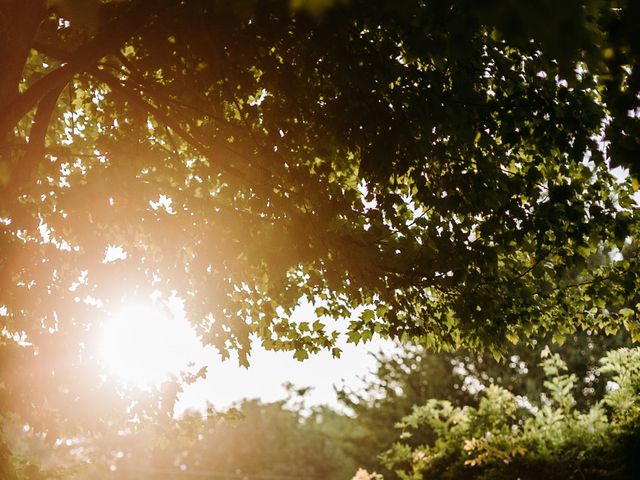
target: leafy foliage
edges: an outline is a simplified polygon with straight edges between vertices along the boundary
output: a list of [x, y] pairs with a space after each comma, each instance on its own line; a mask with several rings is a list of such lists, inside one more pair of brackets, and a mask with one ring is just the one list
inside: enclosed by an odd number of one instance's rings
[[[506, 360], [496, 361], [490, 353], [480, 354], [462, 350], [458, 351], [433, 353], [420, 346], [400, 345], [394, 352], [376, 355], [377, 367], [362, 392], [354, 392], [344, 387], [338, 394], [345, 407], [352, 411], [356, 425], [345, 434], [345, 449], [358, 465], [382, 474], [388, 479], [397, 478], [393, 471], [386, 468], [379, 457], [380, 452], [388, 450], [397, 439], [397, 423], [411, 413], [414, 405], [422, 405], [428, 398], [437, 398], [449, 401], [455, 407], [478, 406], [480, 392], [493, 384], [526, 398], [537, 399], [544, 393], [545, 372], [538, 365], [541, 353], [550, 342], [540, 340], [534, 347], [519, 345], [511, 348]], [[607, 380], [598, 370], [598, 360], [610, 350], [631, 345], [630, 338], [622, 333], [615, 336], [591, 335], [584, 333], [569, 337], [563, 345], [554, 347], [566, 362], [568, 371], [576, 377], [574, 396], [577, 408], [584, 409], [594, 405], [605, 392]], [[431, 429], [424, 427], [413, 432], [410, 438], [403, 439], [403, 444], [412, 448], [435, 441], [435, 434]]]
[[403, 479], [442, 478], [519, 478], [523, 479], [546, 478], [560, 479], [583, 478], [635, 478], [640, 470], [636, 452], [640, 439], [637, 428], [640, 418], [640, 350], [623, 348], [609, 352], [601, 361], [599, 372], [613, 374], [608, 390], [598, 402], [583, 411], [577, 409], [573, 392], [577, 377], [567, 372], [567, 366], [560, 356], [544, 349], [542, 366], [548, 379], [544, 382], [545, 393], [539, 401], [530, 402], [497, 385], [491, 385], [484, 392], [477, 406], [458, 407], [445, 400], [430, 400], [414, 409], [401, 423], [404, 439], [426, 426], [436, 434], [433, 443], [412, 448], [401, 441], [385, 454], [385, 462]]
[[[548, 347], [514, 349], [510, 364], [497, 362], [489, 355], [476, 355], [466, 352], [432, 354], [416, 347], [407, 347], [391, 356], [379, 356], [379, 368], [362, 395], [342, 391], [344, 403], [354, 412], [349, 417], [321, 406], [305, 412], [302, 389], [285, 401], [267, 404], [254, 400], [245, 400], [224, 414], [189, 412], [175, 421], [169, 418], [117, 425], [98, 435], [56, 439], [31, 429], [25, 432], [19, 421], [4, 426], [16, 472], [6, 478], [53, 478], [75, 479], [138, 478], [142, 475], [177, 478], [205, 474], [296, 477], [337, 479], [350, 478], [359, 464], [375, 474], [362, 469], [355, 473], [355, 479], [429, 478], [539, 478], [540, 474], [556, 478], [632, 478], [637, 437], [639, 372], [637, 349], [611, 350], [598, 365], [597, 359], [609, 348], [629, 342], [624, 336], [606, 338], [583, 335], [569, 340], [560, 350], [568, 363], [549, 353]], [[400, 441], [393, 446], [399, 420], [405, 429]], [[374, 457], [386, 449], [384, 468]], [[546, 357], [539, 369], [536, 365], [542, 351]], [[426, 463], [427, 453], [437, 460]], [[447, 399], [426, 401], [430, 397]]]
[[123, 426], [101, 435], [67, 438], [52, 445], [35, 432], [13, 431], [23, 426], [13, 424], [8, 431], [12, 439], [13, 461], [18, 464], [20, 458], [30, 458], [26, 465], [18, 465], [18, 469], [24, 476], [2, 476], [8, 479], [21, 479], [58, 478], [66, 480], [91, 480], [155, 478], [189, 479], [194, 476], [222, 478], [253, 478], [340, 480], [347, 478], [355, 471], [355, 464], [342, 452], [339, 440], [341, 430], [350, 425], [350, 419], [324, 407], [317, 407], [303, 415], [299, 405], [290, 398], [286, 401], [268, 403], [245, 399], [222, 415], [213, 411], [205, 417], [199, 412], [189, 411], [173, 422]]
[[[0, 394], [7, 409], [51, 420], [59, 415], [73, 428], [76, 410], [92, 428], [104, 424], [110, 413], [94, 408], [98, 398], [119, 412], [127, 400], [96, 375], [94, 335], [97, 317], [121, 303], [157, 294], [180, 297], [202, 339], [225, 354], [234, 348], [246, 365], [252, 337], [269, 349], [290, 350], [301, 360], [322, 348], [333, 348], [338, 334], [319, 321], [303, 326], [290, 321], [290, 313], [303, 298], [318, 304], [322, 316], [345, 318], [356, 310], [364, 313], [349, 326], [348, 339], [356, 343], [378, 333], [400, 338], [421, 338], [430, 348], [485, 347], [498, 357], [508, 343], [548, 334], [567, 335], [581, 328], [614, 332], [625, 325], [637, 339], [638, 263], [634, 240], [638, 229], [632, 180], [613, 177], [608, 164], [629, 166], [637, 179], [638, 123], [638, 2], [611, 0], [548, 2], [536, 9], [508, 0], [482, 5], [472, 1], [300, 2], [270, 1], [6, 1], [0, 6], [3, 70], [0, 80], [0, 282], [2, 381]], [[120, 246], [127, 258], [107, 262], [105, 251]], [[171, 402], [147, 402], [152, 413]], [[612, 261], [592, 263], [608, 251]]]

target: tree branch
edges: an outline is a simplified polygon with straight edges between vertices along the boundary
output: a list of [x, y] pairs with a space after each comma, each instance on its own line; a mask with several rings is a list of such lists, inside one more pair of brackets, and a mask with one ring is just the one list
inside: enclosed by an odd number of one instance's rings
[[18, 88], [28, 56], [31, 44], [41, 22], [46, 16], [45, 0], [1, 0], [0, 5], [0, 58], [2, 58], [2, 68], [0, 74], [0, 107], [5, 107], [18, 92]]
[[51, 117], [57, 103], [58, 98], [63, 87], [48, 92], [40, 101], [32, 124], [29, 136], [29, 141], [23, 158], [17, 170], [15, 171], [11, 181], [13, 188], [16, 188], [25, 183], [29, 179], [36, 168], [39, 161], [45, 154], [45, 140]]
[[138, 30], [149, 23], [149, 17], [172, 3], [168, 1], [137, 0], [131, 3], [131, 5], [110, 19], [98, 34], [84, 44], [71, 54], [67, 63], [36, 81], [33, 85], [11, 102], [0, 118], [0, 132], [9, 130], [46, 95], [50, 92], [64, 87], [76, 73], [86, 71], [99, 61], [103, 57], [115, 51]]
[[[95, 68], [90, 73], [97, 79], [105, 83], [113, 90], [121, 94], [131, 103], [139, 106], [152, 115], [186, 141], [194, 149], [207, 158], [212, 158], [215, 153], [213, 146], [205, 145], [199, 141], [190, 133], [181, 127], [178, 122], [173, 120], [169, 115], [140, 96], [136, 91], [129, 88], [118, 79], [109, 73], [101, 69]], [[223, 161], [221, 157], [217, 154], [216, 165], [220, 170], [230, 174], [239, 179], [243, 179], [245, 174], [228, 163]], [[217, 141], [216, 146], [229, 150], [228, 145], [223, 145], [223, 142]], [[234, 154], [239, 155], [237, 152], [233, 151]]]

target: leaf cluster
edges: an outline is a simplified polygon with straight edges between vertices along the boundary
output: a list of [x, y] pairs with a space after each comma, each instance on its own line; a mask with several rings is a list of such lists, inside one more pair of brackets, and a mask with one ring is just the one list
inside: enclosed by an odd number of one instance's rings
[[406, 438], [427, 425], [436, 434], [433, 443], [411, 447], [401, 440], [383, 455], [386, 462], [402, 479], [443, 478], [621, 478], [634, 478], [640, 466], [632, 452], [638, 441], [639, 390], [638, 349], [623, 349], [610, 351], [601, 361], [600, 372], [613, 374], [608, 390], [597, 403], [584, 410], [575, 409], [574, 388], [577, 380], [575, 375], [565, 373], [567, 366], [558, 355], [547, 353], [541, 364], [547, 376], [544, 396], [538, 401], [527, 401], [494, 384], [485, 390], [477, 406], [456, 407], [446, 400], [430, 400], [414, 409], [400, 424]]

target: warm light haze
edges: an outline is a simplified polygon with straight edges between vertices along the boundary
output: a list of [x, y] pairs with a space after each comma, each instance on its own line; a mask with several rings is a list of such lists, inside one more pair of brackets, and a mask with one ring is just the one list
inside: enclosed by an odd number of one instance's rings
[[0, 0], [0, 480], [640, 480], [640, 0]]
[[202, 347], [192, 328], [184, 319], [173, 314], [167, 305], [159, 305], [150, 301], [125, 305], [107, 317], [99, 327], [101, 359], [109, 373], [126, 382], [141, 387], [148, 387], [167, 379], [170, 374], [177, 374], [188, 367], [189, 362], [193, 362]]

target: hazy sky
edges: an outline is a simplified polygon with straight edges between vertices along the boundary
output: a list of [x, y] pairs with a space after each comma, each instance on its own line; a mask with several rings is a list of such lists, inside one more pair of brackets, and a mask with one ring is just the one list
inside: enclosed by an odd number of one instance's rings
[[[101, 352], [106, 368], [123, 381], [140, 386], [157, 384], [165, 379], [168, 372], [177, 372], [193, 361], [196, 370], [205, 365], [209, 368], [207, 378], [187, 386], [179, 398], [177, 414], [188, 408], [204, 409], [209, 402], [217, 409], [224, 409], [243, 398], [260, 398], [265, 401], [275, 401], [287, 396], [283, 383], [290, 383], [297, 387], [313, 387], [306, 397], [307, 405], [328, 404], [338, 406], [333, 385], [344, 384], [353, 389], [363, 386], [361, 378], [368, 375], [376, 364], [370, 353], [393, 348], [391, 342], [377, 338], [366, 344], [347, 344], [343, 337], [337, 345], [344, 351], [339, 359], [333, 359], [328, 351], [323, 351], [301, 362], [294, 359], [292, 352], [280, 352], [266, 351], [258, 345], [254, 345], [249, 368], [240, 367], [235, 356], [223, 362], [213, 347], [204, 348], [185, 318], [181, 302], [174, 298], [161, 303], [157, 297], [155, 301], [123, 302], [122, 307], [109, 314], [101, 324]], [[295, 322], [315, 320], [314, 308], [307, 304], [298, 308], [291, 319]], [[345, 331], [349, 321], [337, 322], [322, 318], [328, 329]]]
[[257, 346], [251, 359], [251, 366], [247, 369], [238, 366], [235, 360], [221, 362], [213, 350], [204, 351], [203, 356], [209, 355], [208, 362], [209, 367], [207, 378], [187, 387], [180, 399], [178, 412], [190, 407], [204, 408], [208, 400], [218, 409], [223, 409], [242, 398], [260, 398], [265, 401], [279, 400], [287, 396], [282, 385], [289, 381], [297, 387], [314, 387], [307, 397], [308, 405], [327, 404], [337, 406], [334, 385], [345, 384], [350, 387], [358, 389], [362, 384], [359, 378], [371, 371], [375, 363], [369, 353], [383, 347], [389, 348], [388, 343], [378, 339], [365, 345], [341, 345], [343, 353], [340, 359], [333, 359], [329, 352], [322, 352], [302, 362], [293, 359], [291, 353], [266, 351]]
[[[367, 375], [376, 366], [370, 352], [378, 352], [382, 348], [387, 351], [392, 348], [392, 343], [378, 338], [366, 344], [352, 345], [341, 339], [339, 346], [343, 351], [340, 359], [334, 359], [328, 351], [323, 351], [302, 362], [293, 359], [291, 352], [279, 352], [267, 351], [259, 346], [255, 346], [251, 358], [251, 366], [247, 369], [239, 367], [235, 357], [223, 363], [212, 348], [202, 349], [199, 353], [197, 363], [209, 365], [207, 378], [187, 387], [180, 399], [178, 410], [191, 407], [204, 408], [207, 400], [219, 409], [225, 408], [241, 398], [260, 398], [266, 401], [273, 401], [285, 398], [286, 392], [282, 385], [288, 381], [298, 387], [314, 387], [307, 396], [308, 405], [327, 404], [338, 406], [333, 386], [343, 384], [356, 389], [362, 386], [360, 378]], [[298, 321], [315, 320], [313, 309], [309, 304], [298, 309], [293, 319]]]

